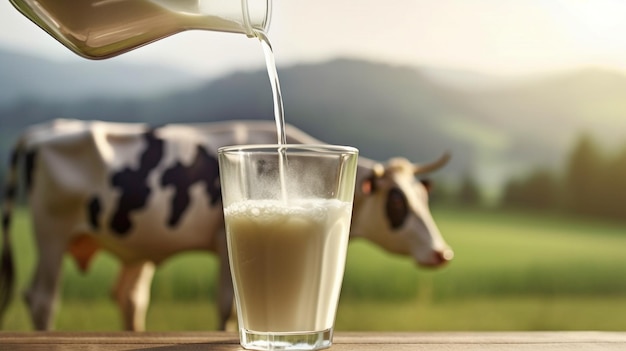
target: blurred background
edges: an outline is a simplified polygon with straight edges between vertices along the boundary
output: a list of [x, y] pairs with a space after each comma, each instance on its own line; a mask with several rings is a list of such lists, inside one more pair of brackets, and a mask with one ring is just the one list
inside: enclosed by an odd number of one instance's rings
[[[417, 268], [410, 259], [390, 255], [366, 242], [352, 241], [337, 319], [338, 330], [623, 330], [626, 325], [626, 159], [626, 2], [615, 0], [397, 0], [381, 1], [276, 0], [270, 30], [283, 92], [286, 121], [327, 142], [357, 146], [363, 156], [383, 161], [401, 155], [417, 162], [429, 162], [448, 149], [454, 157], [449, 165], [431, 176], [436, 183], [430, 205], [438, 227], [457, 255], [452, 263], [439, 270]], [[96, 62], [79, 58], [27, 20], [5, 0], [0, 2], [0, 158], [0, 180], [4, 177], [10, 148], [25, 127], [56, 118], [142, 122], [155, 124], [244, 119], [273, 120], [272, 96], [259, 41], [238, 35], [195, 31], [178, 34], [115, 58]], [[190, 253], [173, 258], [158, 269], [152, 289], [153, 298], [147, 321], [147, 330], [208, 330], [216, 328], [215, 294], [216, 260], [207, 254]], [[101, 253], [89, 274], [83, 277], [68, 259], [63, 280], [62, 304], [56, 323], [60, 330], [120, 330], [118, 310], [108, 296], [118, 267], [114, 259]], [[35, 258], [27, 206], [18, 209], [14, 232], [20, 291], [28, 284]], [[25, 306], [16, 298], [4, 323], [7, 330], [30, 330]]]

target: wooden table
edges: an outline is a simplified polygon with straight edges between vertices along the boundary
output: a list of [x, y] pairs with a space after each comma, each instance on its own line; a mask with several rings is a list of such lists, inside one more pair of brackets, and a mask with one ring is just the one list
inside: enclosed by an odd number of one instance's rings
[[[408, 332], [338, 332], [334, 338], [334, 344], [328, 351], [344, 351], [348, 350], [377, 351], [390, 350], [399, 351], [408, 350], [451, 351], [462, 350], [501, 351], [534, 350], [549, 351], [578, 350], [583, 351], [606, 350], [626, 350], [626, 332]], [[140, 350], [146, 351], [233, 350], [241, 350], [236, 333], [218, 332], [167, 332], [163, 333], [147, 332], [141, 333], [119, 332], [93, 332], [85, 333], [55, 332], [0, 332], [0, 351], [38, 351], [42, 350], [85, 351]]]

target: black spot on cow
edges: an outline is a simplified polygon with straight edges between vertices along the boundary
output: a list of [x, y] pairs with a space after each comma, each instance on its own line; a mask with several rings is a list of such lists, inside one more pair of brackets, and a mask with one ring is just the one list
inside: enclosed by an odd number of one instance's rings
[[400, 189], [396, 188], [392, 188], [389, 192], [386, 204], [386, 213], [392, 229], [396, 229], [401, 227], [409, 213], [408, 204], [407, 200], [404, 194]]
[[96, 195], [87, 203], [87, 209], [88, 219], [89, 223], [93, 229], [100, 229], [100, 224], [98, 219], [102, 210], [100, 200]]
[[219, 177], [218, 160], [207, 152], [204, 147], [198, 145], [196, 149], [196, 157], [190, 165], [186, 166], [178, 162], [172, 167], [165, 171], [161, 180], [161, 187], [173, 186], [176, 191], [172, 200], [172, 211], [168, 220], [168, 225], [172, 227], [176, 226], [182, 217], [190, 202], [189, 188], [196, 183], [204, 183], [206, 193], [209, 200], [209, 205], [214, 206], [221, 198], [221, 189], [218, 181]]
[[132, 229], [132, 223], [130, 219], [130, 215], [132, 211], [143, 208], [146, 204], [151, 191], [147, 181], [148, 176], [153, 169], [157, 167], [163, 156], [164, 152], [164, 141], [156, 137], [153, 130], [144, 134], [144, 138], [147, 144], [147, 146], [140, 158], [139, 168], [135, 169], [127, 168], [115, 173], [111, 177], [111, 186], [121, 189], [121, 193], [117, 208], [114, 212], [110, 224], [112, 231], [122, 236], [127, 234]]

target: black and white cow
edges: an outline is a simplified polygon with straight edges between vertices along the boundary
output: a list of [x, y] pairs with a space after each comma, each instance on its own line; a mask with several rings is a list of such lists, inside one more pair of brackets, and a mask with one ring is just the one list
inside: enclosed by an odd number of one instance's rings
[[[3, 241], [0, 272], [0, 317], [4, 312], [12, 295], [14, 276], [9, 231], [13, 201], [17, 190], [19, 160], [23, 159], [38, 253], [38, 260], [31, 285], [24, 295], [35, 327], [39, 330], [51, 329], [63, 255], [68, 251], [85, 272], [93, 255], [99, 248], [108, 251], [121, 261], [122, 267], [114, 292], [123, 314], [125, 329], [144, 330], [151, 283], [156, 265], [175, 254], [190, 250], [205, 250], [218, 254], [220, 262], [218, 301], [221, 328], [225, 327], [232, 310], [233, 290], [227, 256], [216, 151], [222, 145], [276, 143], [276, 129], [272, 122], [226, 122], [191, 125], [168, 125], [157, 129], [141, 124], [126, 124], [95, 121], [56, 120], [46, 124], [32, 126], [20, 139], [13, 153], [6, 191], [3, 218]], [[384, 165], [361, 157], [359, 163], [350, 237], [363, 237], [394, 253], [411, 256], [418, 263], [425, 266], [439, 266], [452, 259], [453, 253], [440, 234], [429, 212], [427, 186], [416, 180], [415, 175], [433, 171], [447, 163], [448, 155], [429, 165], [416, 165], [402, 158], [393, 158]], [[322, 143], [290, 125], [287, 130], [289, 143]]]

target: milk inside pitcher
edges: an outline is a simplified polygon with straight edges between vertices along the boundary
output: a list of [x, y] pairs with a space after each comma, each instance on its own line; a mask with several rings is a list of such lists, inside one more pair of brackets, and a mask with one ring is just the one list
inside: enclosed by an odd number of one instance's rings
[[10, 0], [13, 5], [28, 18], [64, 45], [79, 55], [91, 59], [102, 59], [115, 56], [182, 31], [194, 29], [238, 33], [253, 37], [256, 31], [268, 31], [271, 14], [271, 0]]

